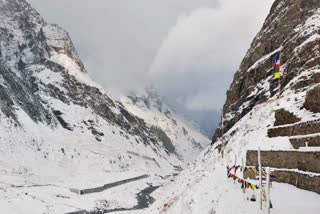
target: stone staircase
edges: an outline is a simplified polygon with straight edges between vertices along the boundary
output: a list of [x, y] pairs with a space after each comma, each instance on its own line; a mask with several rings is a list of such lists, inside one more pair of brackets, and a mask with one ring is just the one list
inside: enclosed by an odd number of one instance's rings
[[[289, 125], [276, 126], [268, 130], [268, 137], [272, 138], [277, 137], [288, 137], [294, 149], [290, 150], [275, 150], [261, 151], [261, 163], [262, 167], [270, 167], [276, 177], [273, 181], [291, 184], [299, 188], [318, 193], [320, 193], [320, 120], [311, 120], [313, 121], [302, 122]], [[246, 156], [246, 166], [255, 166], [258, 162], [258, 151], [252, 150], [248, 150]], [[252, 172], [245, 172], [245, 177], [255, 179], [256, 175]]]

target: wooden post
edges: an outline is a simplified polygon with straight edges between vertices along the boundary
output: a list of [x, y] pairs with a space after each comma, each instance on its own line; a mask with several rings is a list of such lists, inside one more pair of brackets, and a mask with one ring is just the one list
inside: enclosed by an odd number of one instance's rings
[[[236, 174], [236, 168], [237, 164], [236, 166], [237, 162], [237, 155], [235, 153], [235, 160], [234, 167], [235, 165], [234, 172], [235, 176]], [[235, 185], [235, 181], [234, 179], [234, 183]]]
[[224, 134], [223, 131], [224, 133], [223, 128], [223, 121], [224, 123], [223, 118], [223, 110], [222, 108], [221, 117], [221, 145], [222, 143], [221, 152], [222, 159], [224, 156], [224, 149], [223, 134]]
[[258, 156], [259, 172], [259, 180], [260, 196], [260, 208], [262, 211], [262, 170], [261, 163], [261, 159], [260, 146], [258, 149]]
[[278, 83], [279, 86], [279, 90], [278, 88], [279, 91], [278, 94], [279, 92], [278, 98], [280, 98], [281, 88], [281, 51], [279, 54], [279, 65], [280, 63], [279, 72], [279, 77], [278, 81], [279, 85]]
[[278, 80], [279, 86], [279, 90], [278, 88], [279, 92], [278, 90], [279, 95], [278, 93], [278, 98], [280, 98], [281, 88], [281, 74], [280, 72], [280, 76]]
[[[245, 179], [244, 174], [244, 168], [245, 168], [244, 164], [244, 160], [242, 157], [242, 168], [243, 166], [242, 171], [242, 178]], [[245, 188], [243, 188], [243, 194], [245, 194]]]
[[270, 169], [268, 166], [266, 170], [267, 171], [266, 173], [267, 179], [266, 177], [267, 182], [266, 186], [267, 188], [266, 192], [267, 200], [266, 200], [267, 202], [268, 214], [270, 214], [270, 207], [271, 209], [270, 204], [271, 204], [270, 201], [271, 201], [270, 198]]

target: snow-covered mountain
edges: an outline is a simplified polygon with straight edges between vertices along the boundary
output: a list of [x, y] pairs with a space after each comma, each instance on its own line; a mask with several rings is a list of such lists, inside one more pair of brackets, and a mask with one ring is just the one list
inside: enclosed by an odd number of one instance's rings
[[120, 97], [123, 104], [128, 110], [131, 113], [137, 116], [142, 118], [147, 124], [161, 128], [168, 136], [172, 142], [175, 148], [178, 155], [184, 160], [188, 162], [194, 159], [205, 148], [209, 145], [210, 141], [207, 137], [202, 134], [199, 129], [192, 125], [192, 123], [185, 120], [181, 117], [177, 115], [167, 103], [160, 96], [155, 88], [150, 87], [145, 89], [144, 93], [137, 94], [133, 93], [131, 95]]
[[[104, 210], [121, 209], [142, 209], [154, 200], [148, 196], [148, 191], [152, 191], [159, 185], [174, 176], [181, 168], [183, 161], [180, 156], [191, 158], [207, 143], [203, 136], [179, 124], [167, 133], [162, 126], [148, 121], [141, 117], [112, 96], [90, 78], [75, 49], [67, 32], [58, 26], [49, 24], [24, 0], [0, 0], [0, 202], [1, 212], [10, 213], [63, 213], [67, 212], [100, 209]], [[96, 191], [134, 181], [129, 187], [124, 185], [119, 188], [94, 194], [90, 196], [75, 194], [88, 192], [90, 188], [99, 187], [91, 191]], [[183, 138], [179, 135], [178, 140], [171, 138], [176, 134], [180, 133], [181, 129], [186, 133]], [[184, 139], [189, 140], [180, 147], [180, 142]], [[175, 120], [175, 115], [170, 115], [170, 120]], [[152, 112], [148, 112], [148, 117], [152, 117]], [[156, 112], [155, 117], [162, 118]], [[136, 105], [135, 110], [139, 110]]]
[[[219, 129], [216, 133], [211, 144], [187, 170], [180, 174], [175, 182], [161, 189], [165, 194], [160, 195], [154, 207], [145, 213], [183, 213], [248, 214], [267, 213], [267, 201], [263, 201], [262, 212], [260, 208], [260, 192], [255, 188], [260, 185], [256, 179], [255, 167], [258, 163], [258, 149], [261, 148], [261, 163], [265, 170], [269, 166], [274, 177], [270, 193], [272, 206], [271, 213], [319, 213], [320, 205], [320, 141], [320, 33], [320, 1], [316, 0], [303, 1], [299, 0], [275, 0], [270, 12], [262, 28], [253, 41], [235, 76], [228, 92], [223, 115], [223, 132]], [[274, 64], [274, 56], [281, 51], [281, 68], [282, 72], [280, 94], [279, 93], [279, 82], [273, 78]], [[230, 171], [233, 176], [227, 174], [227, 166], [238, 168]], [[240, 188], [244, 183], [249, 188], [244, 191]], [[243, 167], [253, 167], [251, 173]], [[257, 198], [256, 202], [251, 201], [253, 194]], [[268, 189], [264, 184], [261, 189]]]

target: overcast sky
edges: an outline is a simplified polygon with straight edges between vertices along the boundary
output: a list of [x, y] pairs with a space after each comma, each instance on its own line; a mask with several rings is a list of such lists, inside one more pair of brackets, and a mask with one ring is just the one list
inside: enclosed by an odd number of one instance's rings
[[48, 22], [58, 24], [66, 29], [70, 34], [80, 55], [93, 78], [103, 85], [116, 95], [132, 89], [142, 88], [147, 84], [154, 83], [172, 105], [182, 112], [187, 111], [208, 111], [220, 109], [225, 99], [225, 92], [232, 80], [233, 75], [249, 47], [251, 41], [262, 25], [274, 0], [28, 0]]

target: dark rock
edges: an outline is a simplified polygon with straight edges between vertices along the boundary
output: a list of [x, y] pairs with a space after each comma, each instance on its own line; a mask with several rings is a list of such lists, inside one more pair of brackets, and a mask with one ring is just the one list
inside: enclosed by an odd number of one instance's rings
[[[307, 70], [312, 70], [317, 69], [320, 63], [320, 59], [319, 55], [320, 49], [319, 40], [312, 41], [302, 46], [299, 46], [311, 36], [320, 32], [316, 30], [310, 34], [306, 34], [301, 31], [296, 30], [300, 26], [309, 18], [317, 12], [316, 8], [320, 8], [320, 1], [316, 0], [303, 1], [301, 0], [276, 0], [273, 5], [267, 18], [261, 30], [256, 36], [252, 43], [237, 72], [235, 73], [233, 81], [227, 93], [227, 98], [223, 108], [223, 115], [228, 114], [228, 120], [224, 120], [224, 128], [223, 132], [219, 128], [215, 133], [213, 139], [213, 143], [224, 133], [234, 126], [242, 117], [252, 110], [252, 108], [258, 104], [266, 101], [278, 92], [278, 81], [273, 80], [272, 75], [273, 75], [274, 57], [275, 53], [270, 55], [270, 57], [260, 60], [280, 47], [284, 47], [281, 53], [281, 58], [282, 64], [286, 64], [286, 68], [281, 79], [281, 91], [290, 83], [292, 88], [301, 90], [305, 90], [313, 84], [319, 83], [319, 74], [314, 74], [310, 77], [306, 77], [292, 84], [291, 80]], [[270, 88], [260, 87], [260, 83], [270, 81]], [[259, 64], [254, 64], [259, 60]], [[249, 105], [242, 105], [245, 103]]]
[[319, 85], [308, 91], [305, 100], [304, 107], [308, 110], [314, 113], [320, 113], [320, 85]]
[[274, 126], [284, 125], [288, 124], [292, 124], [301, 121], [301, 119], [296, 116], [292, 113], [284, 109], [280, 109], [275, 112], [275, 121]]

